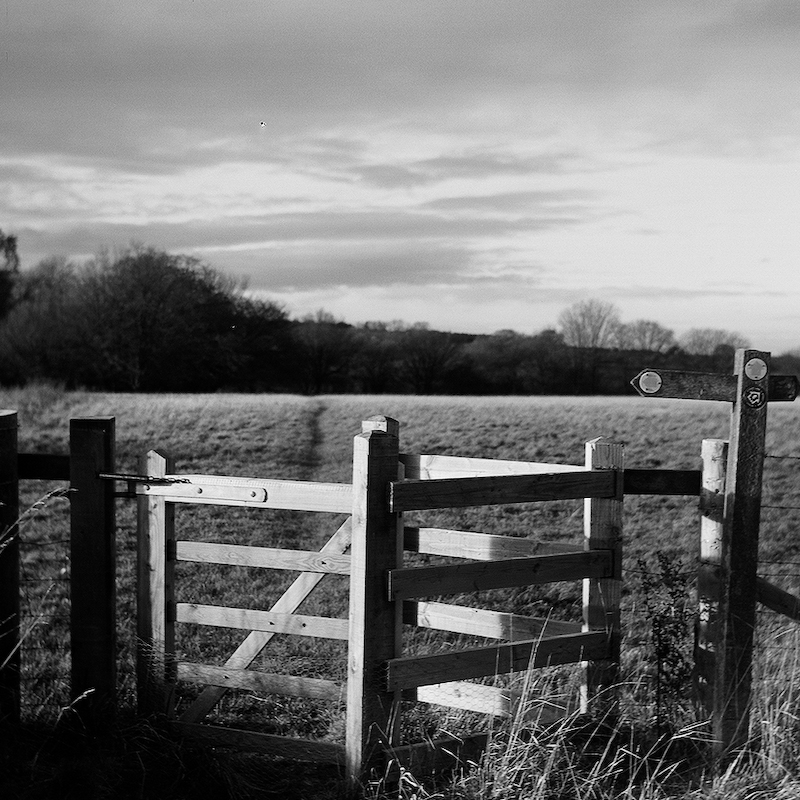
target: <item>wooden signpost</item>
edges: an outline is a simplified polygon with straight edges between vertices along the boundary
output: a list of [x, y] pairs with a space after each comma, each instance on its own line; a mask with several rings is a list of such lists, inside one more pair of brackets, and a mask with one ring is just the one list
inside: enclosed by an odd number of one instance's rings
[[756, 607], [758, 543], [767, 410], [769, 402], [794, 400], [798, 394], [799, 382], [795, 376], [773, 376], [769, 374], [770, 353], [740, 348], [736, 353], [733, 375], [647, 369], [639, 373], [631, 382], [641, 396], [725, 401], [732, 403], [732, 411], [722, 523], [722, 539], [713, 564], [700, 565], [702, 569], [719, 573], [707, 584], [718, 587], [717, 598], [707, 599], [716, 608], [713, 649], [715, 664], [707, 666], [714, 671], [707, 683], [714, 688], [711, 713], [717, 757], [724, 759], [747, 743], [751, 693], [753, 640]]

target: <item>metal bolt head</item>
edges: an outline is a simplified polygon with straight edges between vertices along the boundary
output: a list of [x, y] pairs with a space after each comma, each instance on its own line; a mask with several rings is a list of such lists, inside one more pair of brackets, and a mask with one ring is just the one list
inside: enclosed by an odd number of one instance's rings
[[663, 382], [660, 374], [654, 371], [646, 371], [640, 376], [639, 385], [641, 390], [647, 394], [656, 394], [660, 389]]
[[744, 371], [747, 377], [752, 380], [762, 380], [766, 375], [768, 370], [766, 362], [762, 359], [757, 357], [751, 359], [745, 364]]

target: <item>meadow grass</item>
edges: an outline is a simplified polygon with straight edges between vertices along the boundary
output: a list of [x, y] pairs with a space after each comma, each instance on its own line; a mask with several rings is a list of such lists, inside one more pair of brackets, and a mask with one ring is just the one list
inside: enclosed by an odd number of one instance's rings
[[[699, 468], [701, 439], [727, 437], [730, 409], [723, 403], [623, 398], [472, 398], [389, 396], [150, 395], [67, 393], [45, 386], [0, 393], [3, 407], [19, 410], [21, 452], [67, 452], [69, 417], [113, 415], [117, 420], [117, 470], [134, 473], [147, 450], [156, 447], [176, 459], [177, 471], [257, 477], [350, 482], [353, 442], [363, 419], [380, 413], [401, 422], [401, 451], [582, 464], [585, 442], [600, 435], [625, 444], [628, 467]], [[610, 761], [583, 762], [574, 717], [574, 670], [544, 671], [525, 687], [525, 712], [498, 728], [485, 760], [444, 789], [451, 797], [612, 797], [627, 777], [642, 797], [689, 791], [678, 779], [674, 762], [655, 749], [659, 737], [616, 744]], [[655, 717], [654, 667], [647, 608], [641, 591], [649, 573], [659, 575], [657, 553], [666, 554], [688, 577], [684, 591], [690, 604], [699, 537], [697, 498], [630, 497], [625, 504], [623, 691], [629, 724], [646, 731]], [[23, 655], [23, 676], [30, 709], [40, 702], [43, 715], [66, 707], [68, 572], [65, 545], [68, 516], [67, 502], [56, 499], [40, 508], [22, 532], [24, 595], [27, 618], [36, 622]], [[795, 785], [796, 748], [788, 731], [796, 731], [797, 641], [792, 627], [768, 614], [760, 615], [759, 690], [753, 728], [762, 743], [758, 759], [741, 764], [723, 783], [693, 777], [693, 792], [727, 792], [760, 776], [773, 787]], [[790, 591], [798, 591], [800, 488], [797, 478], [800, 452], [800, 407], [771, 406], [767, 452], [780, 458], [766, 459], [761, 572]], [[180, 538], [317, 550], [343, 520], [342, 516], [183, 506], [175, 514]], [[566, 502], [460, 509], [409, 516], [408, 523], [575, 542], [582, 538], [582, 503]], [[280, 734], [341, 741], [343, 707], [337, 703], [230, 693], [213, 714], [214, 721]], [[178, 600], [268, 608], [293, 579], [292, 573], [179, 564]], [[124, 499], [118, 503], [118, 610], [120, 622], [120, 687], [123, 703], [132, 703], [134, 690], [135, 568], [135, 508]], [[344, 680], [345, 654], [342, 643], [278, 636], [255, 665], [265, 670]], [[481, 595], [481, 605], [527, 614], [580, 620], [580, 589], [576, 582]], [[489, 723], [484, 716], [420, 705], [406, 713], [404, 737], [410, 741], [446, 731], [462, 734]], [[186, 659], [221, 664], [243, 636], [235, 631], [179, 625], [178, 649]], [[330, 575], [299, 611], [346, 617], [347, 581]], [[405, 647], [418, 652], [479, 642], [474, 638], [407, 633]], [[697, 742], [704, 736], [686, 703], [666, 739]], [[23, 484], [22, 506], [31, 505], [56, 486], [38, 481]], [[405, 796], [429, 791], [407, 775]], [[656, 772], [630, 776], [635, 758]], [[182, 686], [180, 704], [189, 703], [196, 690]], [[597, 771], [608, 768], [616, 778], [603, 781]], [[454, 603], [476, 603], [474, 595], [452, 599]], [[560, 720], [552, 722], [554, 705], [565, 710]]]

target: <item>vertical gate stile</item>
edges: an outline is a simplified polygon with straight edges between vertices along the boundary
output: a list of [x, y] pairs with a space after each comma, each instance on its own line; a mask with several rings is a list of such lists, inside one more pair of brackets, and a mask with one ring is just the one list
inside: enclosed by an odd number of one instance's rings
[[376, 417], [362, 423], [362, 432], [354, 439], [352, 533], [350, 591], [346, 740], [346, 759], [348, 775], [352, 782], [359, 782], [372, 760], [394, 742], [399, 710], [398, 698], [386, 688], [386, 662], [398, 655], [402, 630], [401, 603], [389, 600], [387, 588], [387, 571], [397, 568], [402, 545], [400, 515], [389, 512], [389, 483], [397, 479], [399, 464], [399, 424], [391, 418]]
[[700, 557], [698, 568], [698, 608], [695, 637], [694, 678], [697, 702], [709, 714], [713, 707], [719, 619], [720, 577], [722, 527], [728, 447], [727, 440], [707, 439], [702, 441], [702, 485], [700, 501], [701, 520]]
[[592, 469], [613, 469], [619, 471], [616, 496], [612, 498], [587, 498], [584, 502], [584, 545], [586, 550], [610, 550], [612, 554], [612, 574], [606, 578], [586, 578], [583, 582], [583, 598], [584, 630], [607, 630], [609, 637], [610, 652], [608, 660], [583, 662], [583, 676], [581, 690], [581, 712], [587, 713], [592, 705], [597, 712], [614, 715], [617, 706], [616, 689], [618, 682], [621, 640], [621, 621], [620, 610], [622, 567], [623, 482], [624, 446], [599, 438], [586, 443], [586, 466]]
[[[174, 683], [175, 612], [174, 607], [174, 542], [174, 506], [162, 497], [142, 494], [138, 499], [138, 532], [137, 631], [138, 641], [137, 664], [137, 688], [140, 713], [171, 713], [172, 687]], [[154, 477], [162, 477], [175, 471], [172, 459], [154, 449], [148, 453], [142, 464], [143, 474]]]
[[0, 417], [0, 721], [17, 722], [20, 716], [20, 650], [19, 646], [20, 626], [20, 561], [18, 531], [16, 523], [19, 511], [18, 466], [18, 420], [16, 411], [2, 410]]

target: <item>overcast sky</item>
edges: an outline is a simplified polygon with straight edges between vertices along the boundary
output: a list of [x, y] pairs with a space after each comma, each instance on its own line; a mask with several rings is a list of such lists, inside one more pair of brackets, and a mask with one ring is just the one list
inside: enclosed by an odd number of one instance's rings
[[285, 304], [292, 317], [323, 308], [352, 323], [374, 320], [426, 321], [436, 328], [477, 333], [510, 327], [529, 334], [555, 324], [561, 309], [585, 297], [614, 301], [626, 322], [647, 317], [680, 332], [695, 326], [739, 330], [755, 347], [781, 352], [800, 344], [800, 2], [788, 1], [570, 0], [391, 0], [231, 0], [1, 0], [0, 5], [0, 229], [17, 235], [24, 268], [56, 253], [79, 259], [135, 241], [199, 257], [221, 271], [248, 278], [250, 288]]

